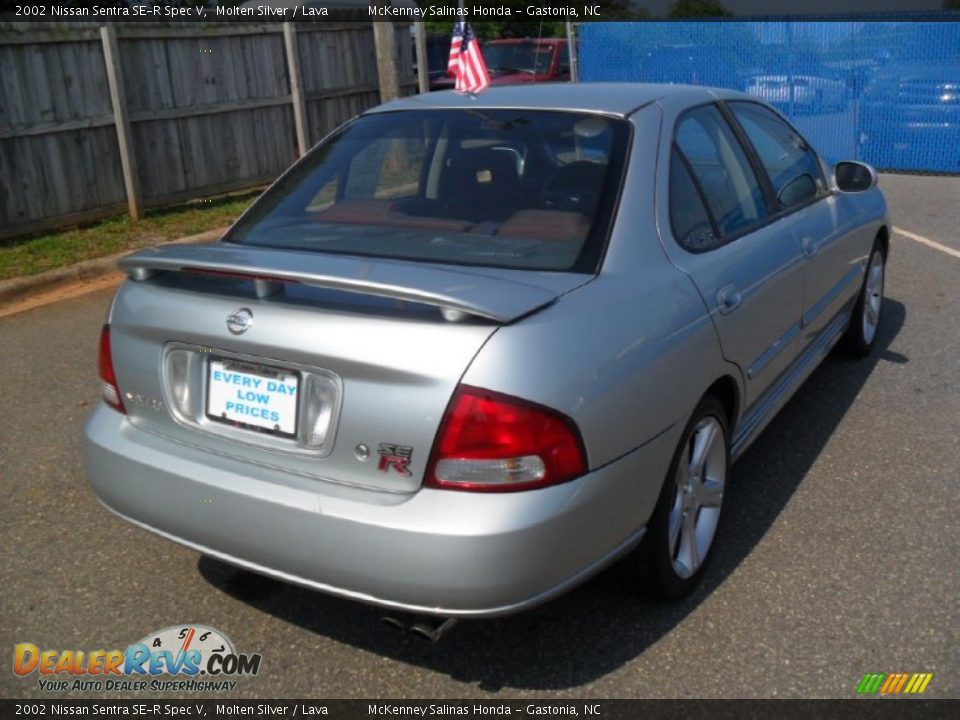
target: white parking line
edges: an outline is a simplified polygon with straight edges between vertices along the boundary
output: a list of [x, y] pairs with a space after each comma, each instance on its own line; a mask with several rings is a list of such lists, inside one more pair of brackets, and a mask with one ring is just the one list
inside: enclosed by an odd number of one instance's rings
[[960, 258], [960, 250], [954, 249], [935, 241], [900, 228], [894, 227], [893, 229], [895, 233], [907, 238], [923, 244], [955, 257]]

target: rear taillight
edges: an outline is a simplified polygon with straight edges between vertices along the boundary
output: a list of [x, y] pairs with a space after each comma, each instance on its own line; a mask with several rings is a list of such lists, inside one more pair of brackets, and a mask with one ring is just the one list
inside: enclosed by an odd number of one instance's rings
[[104, 325], [101, 332], [99, 345], [98, 364], [99, 374], [101, 381], [101, 395], [105, 403], [120, 412], [125, 413], [125, 409], [120, 394], [112, 361], [110, 334], [110, 325]]
[[551, 409], [513, 397], [470, 386], [459, 386], [443, 419], [427, 470], [426, 486], [481, 492], [503, 492], [533, 489], [571, 480], [587, 472], [586, 456], [578, 429], [571, 419]]

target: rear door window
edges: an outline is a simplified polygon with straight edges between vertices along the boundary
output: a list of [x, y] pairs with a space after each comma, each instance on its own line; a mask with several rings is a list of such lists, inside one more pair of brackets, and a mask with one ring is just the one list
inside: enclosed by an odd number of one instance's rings
[[720, 241], [716, 234], [710, 217], [703, 203], [699, 192], [683, 158], [675, 147], [671, 154], [669, 198], [671, 225], [675, 239], [686, 249], [692, 252], [701, 252], [716, 246]]
[[768, 215], [760, 183], [733, 131], [718, 109], [712, 105], [706, 105], [683, 114], [677, 126], [675, 136], [676, 145], [687, 161], [701, 189], [720, 235], [726, 238], [743, 232], [765, 220]]
[[826, 187], [819, 162], [816, 155], [799, 134], [772, 111], [756, 103], [744, 102], [730, 102], [728, 106], [752, 144], [770, 180], [781, 209], [804, 204], [824, 192]]

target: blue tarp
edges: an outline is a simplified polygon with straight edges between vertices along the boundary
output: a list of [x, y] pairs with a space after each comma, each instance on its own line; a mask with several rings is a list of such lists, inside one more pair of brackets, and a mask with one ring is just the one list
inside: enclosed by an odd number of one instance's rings
[[943, 13], [935, 21], [923, 16], [835, 21], [802, 21], [790, 20], [585, 23], [580, 28], [580, 80], [684, 83], [734, 88], [776, 104], [828, 159], [860, 159], [881, 169], [941, 173], [960, 173], [960, 21], [960, 13]]

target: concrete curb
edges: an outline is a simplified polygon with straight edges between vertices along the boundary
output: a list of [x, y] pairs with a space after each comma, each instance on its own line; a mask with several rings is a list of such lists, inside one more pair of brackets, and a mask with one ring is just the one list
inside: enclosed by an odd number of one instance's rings
[[[117, 261], [134, 251], [125, 251], [119, 253], [90, 260], [29, 276], [9, 279], [0, 281], [0, 304], [23, 300], [33, 295], [52, 290], [64, 285], [80, 281], [88, 281], [117, 271]], [[159, 244], [201, 244], [215, 241], [223, 235], [227, 228], [223, 227]]]

